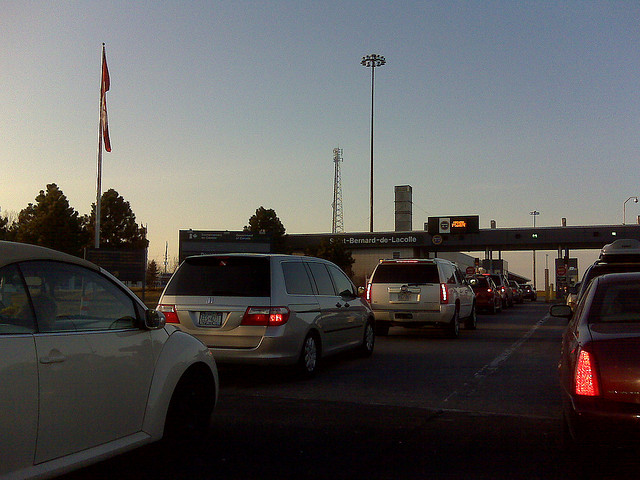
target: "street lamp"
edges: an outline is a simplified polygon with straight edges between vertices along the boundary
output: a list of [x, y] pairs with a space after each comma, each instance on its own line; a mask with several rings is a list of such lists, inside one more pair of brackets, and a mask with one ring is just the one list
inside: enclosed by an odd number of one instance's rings
[[631, 200], [633, 199], [634, 201], [634, 203], [638, 203], [638, 197], [636, 196], [631, 196], [624, 202], [623, 207], [623, 225], [627, 224], [626, 223], [626, 203]]
[[374, 232], [373, 219], [373, 155], [374, 119], [374, 76], [375, 68], [386, 64], [385, 56], [375, 54], [371, 54], [363, 57], [362, 56], [361, 65], [367, 67], [371, 67], [372, 76], [371, 77], [371, 147], [370, 170], [370, 232]]
[[[533, 283], [534, 291], [536, 288], [536, 260], [535, 249], [533, 249]], [[535, 230], [536, 218], [536, 217], [541, 213], [535, 210], [530, 212], [530, 215], [533, 216], [533, 227]], [[537, 236], [536, 232], [533, 232], [532, 236]]]

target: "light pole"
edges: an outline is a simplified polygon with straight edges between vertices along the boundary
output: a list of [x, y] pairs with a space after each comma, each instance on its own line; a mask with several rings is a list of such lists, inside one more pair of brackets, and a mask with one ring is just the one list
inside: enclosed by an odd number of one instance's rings
[[373, 141], [374, 137], [374, 76], [375, 68], [386, 64], [385, 57], [375, 54], [372, 54], [362, 57], [361, 64], [366, 67], [371, 67], [372, 76], [371, 77], [371, 146], [370, 169], [370, 232], [374, 232], [373, 215], [373, 155], [374, 145]]
[[623, 207], [623, 225], [627, 224], [626, 223], [626, 203], [633, 199], [634, 201], [634, 203], [638, 203], [638, 197], [636, 196], [631, 196], [624, 202]]
[[[536, 262], [535, 247], [533, 250], [533, 283], [534, 291], [537, 287], [536, 286]], [[541, 213], [535, 210], [530, 212], [530, 215], [533, 216], [533, 228], [535, 229], [536, 220], [536, 216], [537, 216]], [[532, 235], [538, 235], [534, 231]]]

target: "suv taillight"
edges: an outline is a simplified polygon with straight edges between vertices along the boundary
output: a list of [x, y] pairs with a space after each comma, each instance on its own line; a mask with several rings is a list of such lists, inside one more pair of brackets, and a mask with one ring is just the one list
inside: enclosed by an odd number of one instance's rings
[[366, 294], [366, 300], [370, 305], [371, 303], [371, 297], [372, 285], [371, 283], [367, 283]]
[[448, 304], [449, 302], [449, 298], [448, 285], [444, 283], [440, 283], [440, 303], [443, 304]]
[[276, 326], [283, 325], [288, 321], [290, 313], [289, 309], [286, 307], [248, 307], [242, 319], [241, 325], [254, 326]]
[[159, 304], [157, 310], [164, 314], [166, 321], [166, 323], [170, 323], [179, 324], [180, 322], [174, 305]]
[[595, 362], [593, 355], [588, 351], [582, 348], [579, 353], [576, 365], [574, 382], [575, 382], [575, 395], [592, 396], [599, 396], [600, 394]]

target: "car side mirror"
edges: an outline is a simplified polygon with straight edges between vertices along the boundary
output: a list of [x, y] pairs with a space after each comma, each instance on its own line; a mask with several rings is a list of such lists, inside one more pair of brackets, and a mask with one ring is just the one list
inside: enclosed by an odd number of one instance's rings
[[166, 321], [164, 314], [156, 310], [150, 309], [145, 311], [145, 328], [152, 330], [161, 329], [165, 327]]
[[340, 291], [339, 296], [345, 299], [352, 299], [350, 300], [357, 298], [357, 295], [351, 290], [345, 290], [341, 292]]
[[549, 313], [552, 317], [565, 318], [568, 320], [573, 316], [573, 311], [569, 305], [561, 304], [556, 305], [552, 305], [549, 310]]

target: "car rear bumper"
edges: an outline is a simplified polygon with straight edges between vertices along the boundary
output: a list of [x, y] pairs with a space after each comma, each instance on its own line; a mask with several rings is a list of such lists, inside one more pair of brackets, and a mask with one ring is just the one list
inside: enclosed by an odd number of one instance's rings
[[455, 305], [441, 305], [439, 310], [433, 311], [402, 309], [396, 309], [374, 310], [375, 321], [379, 324], [384, 324], [392, 326], [402, 326], [410, 328], [431, 325], [445, 325], [450, 323], [455, 312]]
[[[295, 364], [299, 357], [303, 342], [308, 326], [294, 324], [299, 322], [290, 322], [289, 324], [278, 327], [268, 327], [262, 336], [254, 339], [245, 346], [240, 342], [233, 346], [226, 345], [222, 346], [209, 343], [220, 339], [215, 340], [206, 336], [199, 337], [212, 353], [216, 362], [223, 363], [276, 365], [286, 365]], [[304, 327], [304, 331], [297, 330]]]
[[591, 399], [578, 399], [565, 397], [563, 404], [563, 411], [572, 437], [580, 443], [593, 444], [615, 445], [640, 444], [640, 405], [612, 401], [599, 398]]

